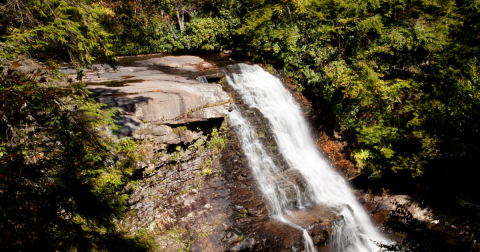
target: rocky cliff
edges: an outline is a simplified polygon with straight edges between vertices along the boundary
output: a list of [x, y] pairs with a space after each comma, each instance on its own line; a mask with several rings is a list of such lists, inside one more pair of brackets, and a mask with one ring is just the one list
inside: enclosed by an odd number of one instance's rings
[[[234, 100], [241, 107], [241, 100], [230, 87], [217, 84], [201, 83], [207, 80], [220, 80], [225, 73], [217, 70], [215, 65], [193, 56], [166, 57], [131, 60], [115, 69], [96, 65], [96, 71], [86, 72], [84, 77], [89, 89], [97, 100], [119, 110], [116, 122], [122, 127], [116, 134], [119, 138], [128, 137], [135, 139], [140, 146], [138, 150], [144, 159], [137, 162], [137, 183], [127, 185], [123, 192], [129, 194], [127, 217], [118, 222], [119, 229], [150, 239], [158, 251], [280, 251], [303, 250], [302, 232], [283, 223], [269, 218], [265, 201], [256, 184], [234, 131], [228, 127], [226, 118]], [[316, 244], [320, 246], [326, 241], [332, 221], [336, 218], [328, 208], [318, 208], [315, 215], [298, 215], [298, 224], [309, 229]], [[262, 116], [256, 111], [246, 109], [251, 121], [263, 129], [260, 138], [269, 145], [277, 163], [285, 165], [279, 153], [275, 151], [275, 143]], [[291, 179], [299, 179], [292, 173]]]
[[[204, 82], [219, 81], [225, 74], [217, 68], [215, 62], [206, 62], [202, 58], [191, 56], [168, 56], [170, 57], [132, 58], [115, 69], [97, 65], [95, 71], [86, 72], [84, 79], [96, 100], [118, 109], [117, 122], [121, 129], [115, 133], [118, 138], [133, 138], [139, 145], [138, 151], [143, 157], [137, 163], [136, 182], [125, 186], [123, 193], [129, 194], [127, 215], [117, 223], [119, 229], [151, 241], [157, 251], [302, 251], [304, 247], [303, 232], [269, 217], [266, 204], [253, 176], [234, 130], [229, 127], [227, 117], [234, 103], [257, 129], [259, 138], [278, 167], [288, 167], [278, 150], [267, 121], [257, 110], [248, 108], [230, 86]], [[296, 217], [290, 221], [307, 230], [318, 250], [326, 246], [334, 223], [342, 220], [342, 216], [338, 216], [328, 206], [316, 206], [310, 210], [291, 214]], [[374, 208], [369, 197], [360, 196], [376, 221], [381, 224], [392, 208], [390, 200], [383, 209], [379, 203]], [[285, 168], [284, 177], [297, 181], [302, 179], [294, 170]]]

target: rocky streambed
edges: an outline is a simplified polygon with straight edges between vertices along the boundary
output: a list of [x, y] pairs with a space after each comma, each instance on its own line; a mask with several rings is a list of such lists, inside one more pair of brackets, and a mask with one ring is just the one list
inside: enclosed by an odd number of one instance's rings
[[[123, 192], [129, 195], [127, 216], [117, 223], [118, 229], [144, 237], [154, 242], [156, 251], [304, 251], [302, 231], [268, 216], [267, 205], [256, 183], [234, 130], [228, 124], [228, 114], [235, 104], [258, 130], [258, 137], [267, 148], [276, 165], [282, 168], [283, 177], [298, 181], [303, 179], [293, 169], [289, 169], [279, 152], [267, 122], [259, 112], [244, 105], [234, 90], [221, 80], [225, 75], [223, 67], [238, 62], [227, 56], [214, 55], [210, 56], [157, 56], [124, 58], [117, 69], [96, 65], [96, 71], [85, 72], [83, 77], [95, 99], [119, 110], [117, 120], [121, 128], [117, 134], [118, 138], [128, 137], [137, 141], [143, 159], [137, 162], [137, 183], [127, 185]], [[332, 224], [341, 217], [334, 214], [334, 210], [324, 206], [312, 206], [307, 209], [296, 211], [290, 221], [307, 230], [317, 249], [327, 250], [328, 237], [332, 230]], [[394, 205], [390, 203], [381, 204], [380, 199], [358, 194], [380, 224]], [[70, 69], [63, 68], [62, 72], [74, 72]]]

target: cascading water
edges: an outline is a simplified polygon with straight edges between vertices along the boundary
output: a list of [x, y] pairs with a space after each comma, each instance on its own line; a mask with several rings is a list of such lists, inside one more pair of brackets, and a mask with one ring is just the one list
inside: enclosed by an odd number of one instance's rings
[[269, 203], [269, 211], [271, 216], [296, 228], [303, 230], [303, 235], [305, 239], [305, 246], [308, 251], [314, 250], [311, 238], [305, 230], [284, 218], [283, 213], [288, 210], [289, 200], [289, 194], [294, 194], [294, 198], [301, 199], [301, 193], [297, 185], [288, 180], [281, 174], [276, 166], [263, 147], [262, 143], [258, 140], [256, 131], [241, 115], [238, 110], [234, 110], [229, 114], [230, 121], [238, 133], [246, 157], [261, 190]]
[[[372, 224], [368, 216], [355, 198], [345, 180], [337, 173], [331, 167], [318, 151], [309, 135], [307, 125], [300, 108], [291, 95], [285, 88], [280, 80], [256, 65], [239, 64], [233, 67], [237, 73], [227, 75], [227, 81], [241, 96], [245, 104], [252, 108], [258, 109], [269, 123], [280, 152], [291, 169], [300, 174], [303, 182], [293, 180], [277, 168], [258, 139], [254, 128], [245, 120], [237, 109], [230, 113], [230, 121], [235, 128], [250, 166], [261, 190], [269, 203], [268, 209], [270, 216], [289, 224], [296, 228], [304, 229], [291, 221], [290, 213], [294, 210], [303, 209], [307, 210], [313, 205], [325, 205], [334, 209], [341, 218], [336, 221], [330, 239], [334, 251], [345, 251], [360, 252], [377, 250], [374, 242], [386, 242]], [[315, 251], [312, 241], [306, 230], [303, 230], [305, 241], [305, 250], [310, 251]]]
[[208, 81], [205, 76], [199, 76], [197, 77], [196, 78], [197, 82], [202, 83], [208, 83]]

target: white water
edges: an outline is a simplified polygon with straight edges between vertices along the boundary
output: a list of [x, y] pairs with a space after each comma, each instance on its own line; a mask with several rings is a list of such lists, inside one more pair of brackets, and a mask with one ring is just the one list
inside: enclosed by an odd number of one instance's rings
[[[337, 173], [331, 167], [317, 150], [309, 134], [306, 122], [298, 105], [279, 79], [270, 74], [257, 65], [241, 64], [235, 67], [238, 73], [227, 76], [228, 83], [240, 93], [245, 104], [252, 108], [257, 108], [269, 122], [280, 152], [290, 167], [298, 171], [306, 182], [302, 184], [295, 180], [289, 179], [275, 165], [264, 149], [263, 145], [258, 139], [254, 128], [235, 109], [229, 117], [242, 143], [242, 147], [259, 186], [269, 203], [269, 212], [270, 216], [285, 222], [297, 228], [303, 228], [287, 220], [290, 210], [301, 209], [312, 204], [327, 205], [336, 209], [338, 215], [343, 215], [343, 221], [337, 221], [330, 239], [334, 251], [342, 251], [363, 252], [378, 250], [374, 242], [387, 242], [384, 238], [379, 234], [371, 222], [368, 216], [355, 198], [345, 180]], [[303, 230], [305, 241], [305, 250], [310, 251], [316, 251], [307, 230]]]
[[197, 77], [196, 78], [197, 82], [202, 83], [208, 83], [208, 81], [205, 76], [199, 76]]
[[288, 180], [281, 174], [276, 166], [263, 147], [262, 143], [258, 140], [256, 131], [241, 115], [238, 110], [234, 110], [229, 115], [231, 124], [236, 127], [242, 147], [247, 158], [250, 167], [252, 168], [253, 174], [258, 183], [258, 185], [269, 203], [269, 211], [271, 216], [294, 227], [303, 231], [303, 236], [305, 240], [305, 248], [309, 251], [315, 251], [311, 238], [306, 230], [284, 218], [283, 215], [284, 211], [288, 210], [289, 199], [288, 194], [294, 193], [293, 197], [301, 198], [300, 191], [297, 185]]

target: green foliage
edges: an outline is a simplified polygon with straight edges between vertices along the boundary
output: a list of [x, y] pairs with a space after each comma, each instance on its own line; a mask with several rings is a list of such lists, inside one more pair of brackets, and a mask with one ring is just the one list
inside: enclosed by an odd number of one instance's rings
[[[439, 1], [401, 1], [395, 0], [373, 1], [339, 1], [321, 0], [289, 1], [263, 1], [251, 0], [244, 3], [242, 26], [235, 31], [243, 40], [255, 60], [275, 59], [290, 79], [302, 90], [306, 88], [314, 92], [319, 102], [334, 115], [339, 128], [356, 135], [355, 158], [360, 167], [370, 170], [376, 176], [381, 176], [382, 170], [388, 169], [393, 171], [406, 170], [414, 176], [421, 176], [427, 168], [441, 162], [460, 158], [467, 163], [478, 166], [478, 162], [469, 157], [478, 155], [479, 150], [474, 143], [479, 140], [477, 119], [479, 102], [476, 98], [478, 93], [478, 70], [479, 44], [478, 5], [473, 2]], [[369, 153], [368, 159], [357, 156], [361, 151]], [[462, 147], [460, 141], [466, 143]]]
[[179, 158], [181, 157], [181, 152], [175, 152], [170, 158], [171, 161], [179, 162]]
[[[158, 16], [150, 16], [141, 18], [142, 16], [130, 19], [130, 16], [128, 16], [117, 13], [114, 20], [119, 23], [115, 23], [116, 26], [121, 25], [123, 27], [115, 27], [114, 33], [117, 35], [113, 37], [113, 45], [114, 49], [118, 54], [125, 55], [131, 55], [164, 52], [172, 52], [174, 49], [175, 41], [173, 36], [169, 30], [166, 23], [162, 21], [162, 18]], [[121, 11], [126, 9], [120, 8]]]
[[214, 170], [213, 164], [214, 156], [218, 154], [221, 149], [225, 148], [225, 145], [228, 140], [226, 133], [226, 128], [227, 120], [225, 120], [220, 127], [220, 131], [215, 127], [212, 128], [211, 133], [206, 136], [210, 139], [205, 143], [202, 139], [198, 139], [192, 146], [199, 152], [207, 151], [209, 157], [198, 166], [203, 170], [199, 174], [206, 176], [210, 176]]
[[248, 210], [247, 209], [243, 209], [243, 210], [240, 214], [241, 217], [246, 218], [248, 213]]
[[201, 174], [205, 176], [210, 176], [214, 169], [212, 168], [207, 168], [203, 170], [202, 170]]
[[96, 249], [145, 250], [145, 246], [135, 244], [135, 240], [126, 238], [115, 230], [113, 220], [123, 215], [124, 209], [123, 203], [128, 197], [120, 193], [119, 188], [128, 180], [126, 175], [132, 172], [132, 162], [122, 162], [115, 164], [108, 164], [107, 160], [130, 160], [133, 148], [132, 143], [126, 141], [118, 144], [112, 141], [108, 135], [96, 129], [101, 126], [113, 125], [112, 117], [115, 111], [106, 109], [89, 99], [82, 84], [68, 84], [60, 80], [49, 82], [48, 74], [41, 68], [34, 68], [25, 72], [14, 70], [22, 66], [20, 62], [13, 62], [11, 67], [5, 68], [5, 74], [0, 74], [0, 115], [1, 152], [0, 161], [0, 225], [2, 229], [0, 248], [9, 251], [32, 250], [39, 247], [49, 250], [92, 250]]
[[[119, 167], [127, 167], [134, 168], [136, 164], [136, 161], [141, 159], [142, 158], [138, 151], [139, 145], [133, 140], [129, 138], [123, 138], [118, 141], [118, 142], [114, 144], [115, 152], [116, 150], [117, 155], [121, 157], [117, 163], [115, 164]], [[131, 171], [128, 172], [131, 173]]]
[[[239, 19], [232, 15], [232, 10], [216, 9], [227, 5], [226, 3], [218, 4], [208, 1], [190, 1], [186, 0], [166, 1], [145, 0], [141, 2], [123, 1], [105, 1], [102, 5], [116, 13], [111, 20], [104, 23], [115, 35], [113, 44], [116, 52], [123, 55], [181, 51], [199, 52], [212, 51], [219, 51], [231, 42], [230, 28], [239, 24]], [[212, 16], [210, 11], [220, 11], [220, 15]]]
[[21, 54], [28, 53], [32, 57], [44, 62], [51, 61], [58, 62], [62, 60], [78, 66], [87, 66], [96, 61], [113, 64], [116, 60], [113, 53], [110, 49], [109, 33], [104, 30], [100, 24], [102, 20], [109, 19], [113, 13], [94, 2], [81, 0], [68, 1], [64, 0], [48, 0], [44, 1], [24, 0], [17, 0], [1, 6], [0, 11], [1, 22], [0, 29], [1, 42], [0, 49], [0, 58], [14, 58]]
[[174, 128], [172, 129], [173, 133], [177, 134], [181, 134], [188, 129], [187, 128], [186, 126], [179, 126], [181, 127]]
[[186, 34], [180, 39], [180, 43], [178, 43], [178, 49], [196, 50], [207, 51], [220, 50], [224, 48], [226, 40], [225, 39], [229, 34], [228, 30], [229, 26], [228, 21], [223, 19], [217, 18], [207, 17], [205, 18], [195, 18], [190, 22], [186, 24]]
[[199, 166], [201, 169], [202, 167], [201, 175], [208, 176], [211, 174], [214, 169], [213, 170], [212, 163], [212, 158], [208, 158], [207, 160], [200, 165]]

